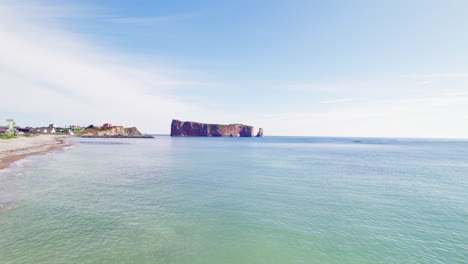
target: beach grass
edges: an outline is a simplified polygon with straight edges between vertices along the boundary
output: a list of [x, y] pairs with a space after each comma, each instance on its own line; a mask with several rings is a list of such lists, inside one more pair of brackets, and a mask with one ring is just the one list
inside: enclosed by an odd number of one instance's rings
[[15, 138], [18, 136], [10, 135], [0, 135], [0, 138], [3, 139], [8, 139]]

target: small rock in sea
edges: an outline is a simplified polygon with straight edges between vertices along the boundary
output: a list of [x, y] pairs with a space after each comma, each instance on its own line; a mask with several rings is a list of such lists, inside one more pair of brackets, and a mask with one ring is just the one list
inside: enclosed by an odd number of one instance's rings
[[263, 132], [263, 128], [259, 128], [259, 130], [256, 136], [257, 137], [263, 137], [264, 136]]

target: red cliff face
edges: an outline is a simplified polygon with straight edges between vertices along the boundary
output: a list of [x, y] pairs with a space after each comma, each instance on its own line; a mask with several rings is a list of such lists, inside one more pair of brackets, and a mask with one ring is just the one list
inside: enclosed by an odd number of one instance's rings
[[254, 133], [254, 130], [252, 126], [250, 126], [239, 124], [222, 125], [216, 124], [207, 124], [195, 122], [186, 122], [177, 120], [173, 120], [171, 126], [171, 136], [188, 136], [211, 137], [252, 137]]
[[88, 128], [79, 133], [82, 137], [144, 137], [144, 136], [137, 128], [133, 127], [129, 128], [125, 128], [122, 126], [114, 126], [112, 127]]

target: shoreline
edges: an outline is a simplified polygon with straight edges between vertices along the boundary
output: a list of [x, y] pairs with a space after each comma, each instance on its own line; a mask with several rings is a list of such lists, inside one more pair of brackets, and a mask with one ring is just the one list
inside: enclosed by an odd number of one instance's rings
[[73, 145], [73, 143], [68, 142], [64, 139], [70, 136], [44, 135], [38, 135], [40, 136], [28, 137], [21, 137], [4, 140], [0, 140], [0, 170], [4, 169], [8, 167], [14, 162], [29, 156], [37, 155], [49, 152], [56, 149], [62, 148]]
[[102, 135], [79, 135], [76, 137], [87, 138], [155, 138], [155, 137], [150, 135], [136, 136], [128, 136], [116, 135], [112, 136]]

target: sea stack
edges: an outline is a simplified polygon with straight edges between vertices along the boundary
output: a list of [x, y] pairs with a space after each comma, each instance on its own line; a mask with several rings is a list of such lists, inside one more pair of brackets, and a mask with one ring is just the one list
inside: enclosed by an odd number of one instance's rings
[[263, 133], [263, 128], [259, 128], [259, 130], [256, 136], [257, 137], [263, 137], [264, 136]]
[[254, 133], [254, 128], [251, 126], [240, 124], [231, 124], [227, 125], [215, 124], [209, 124], [196, 122], [175, 120], [174, 118], [171, 124], [171, 136], [181, 136], [204, 137], [253, 137]]

